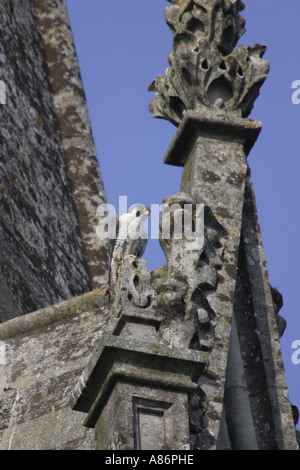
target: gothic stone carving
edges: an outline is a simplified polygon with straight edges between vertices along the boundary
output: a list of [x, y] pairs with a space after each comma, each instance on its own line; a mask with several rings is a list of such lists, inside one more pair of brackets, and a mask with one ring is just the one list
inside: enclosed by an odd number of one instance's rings
[[239, 46], [235, 49], [237, 42], [244, 32], [244, 19], [238, 14], [244, 7], [243, 3], [239, 0], [233, 3], [229, 0], [172, 0], [172, 6], [166, 8], [166, 21], [174, 35], [173, 52], [169, 54], [168, 61], [170, 66], [166, 71], [165, 75], [159, 75], [150, 86], [149, 91], [155, 91], [155, 97], [151, 102], [149, 108], [154, 117], [166, 119], [178, 126], [187, 110], [201, 111], [210, 108], [218, 108], [227, 113], [233, 113], [238, 116], [247, 117], [251, 112], [254, 102], [259, 94], [259, 89], [265, 80], [269, 70], [269, 62], [262, 59], [266, 47], [257, 44], [251, 47]]
[[111, 312], [114, 317], [119, 317], [122, 311], [127, 310], [135, 311], [136, 310], [151, 311], [155, 308], [157, 301], [157, 295], [150, 285], [150, 274], [147, 270], [145, 259], [139, 258], [134, 259], [130, 255], [126, 255], [123, 260], [119, 270], [119, 275], [117, 284], [115, 290], [115, 297]]
[[[208, 206], [197, 204], [193, 197], [182, 192], [164, 199], [163, 204], [170, 206], [170, 219], [162, 220], [160, 226], [161, 230], [160, 237], [160, 243], [165, 254], [168, 262], [166, 267], [160, 268], [152, 273], [152, 286], [158, 293], [158, 310], [164, 318], [159, 331], [163, 341], [173, 346], [190, 348], [205, 351], [209, 351], [212, 345], [210, 338], [214, 327], [215, 313], [209, 302], [209, 294], [215, 290], [218, 280], [218, 271], [222, 266], [224, 230], [219, 223]], [[185, 236], [183, 223], [182, 226], [182, 239], [175, 239], [174, 234], [175, 218], [184, 220], [184, 212], [191, 210], [193, 217], [193, 227], [197, 223], [195, 219], [199, 206], [203, 207], [203, 240], [198, 249], [190, 249], [186, 247], [189, 242]], [[170, 222], [170, 239], [165, 239], [163, 235], [164, 223]]]

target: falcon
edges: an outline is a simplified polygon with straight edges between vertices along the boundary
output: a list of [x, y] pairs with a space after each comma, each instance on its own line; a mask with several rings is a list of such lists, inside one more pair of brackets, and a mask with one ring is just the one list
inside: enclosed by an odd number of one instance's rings
[[111, 233], [109, 251], [109, 299], [111, 293], [113, 293], [118, 277], [118, 271], [123, 259], [127, 254], [135, 258], [140, 258], [144, 253], [147, 245], [148, 235], [144, 230], [143, 225], [151, 210], [146, 206], [142, 204], [136, 204], [125, 214], [119, 217], [115, 216], [114, 224], [112, 226], [114, 233]]

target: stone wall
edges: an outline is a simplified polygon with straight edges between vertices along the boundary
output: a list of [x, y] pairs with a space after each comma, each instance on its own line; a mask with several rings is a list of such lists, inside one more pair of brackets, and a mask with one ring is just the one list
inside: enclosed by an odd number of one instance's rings
[[88, 110], [79, 67], [65, 0], [35, 0], [38, 21], [44, 46], [44, 50], [61, 136], [72, 189], [72, 193], [87, 261], [87, 268], [93, 289], [98, 288], [107, 282], [107, 255], [106, 244], [96, 236], [95, 227], [98, 221], [96, 217], [96, 211], [99, 204], [106, 202], [105, 194], [93, 138]]
[[[95, 259], [90, 262], [91, 257], [95, 257], [95, 238], [91, 216], [104, 197], [91, 134], [88, 130], [88, 121], [75, 51], [70, 30], [68, 26], [64, 1], [52, 2], [43, 2], [11, 0], [1, 0], [1, 12], [0, 27], [1, 35], [0, 48], [1, 80], [6, 84], [6, 104], [0, 105], [1, 128], [0, 133], [1, 144], [0, 157], [0, 294], [1, 298], [0, 317], [1, 322], [87, 292], [95, 285]], [[51, 9], [59, 6], [62, 11], [55, 10], [61, 22], [61, 28], [54, 22], [46, 22], [40, 3]], [[50, 71], [56, 63], [62, 75], [56, 74], [56, 86], [54, 90]], [[71, 58], [58, 45], [63, 40], [67, 50], [72, 49], [72, 65], [62, 66]], [[72, 105], [73, 96], [80, 103], [82, 119], [78, 123], [76, 107]], [[62, 54], [59, 58], [54, 49], [49, 53], [50, 37]], [[48, 33], [48, 55], [45, 60], [45, 46]], [[83, 235], [83, 225], [88, 227], [89, 237]], [[80, 158], [81, 172], [74, 171]], [[72, 76], [76, 76], [76, 85], [72, 80]], [[105, 249], [101, 255], [105, 262]], [[71, 84], [67, 89], [63, 82]], [[84, 120], [85, 125], [78, 130]], [[100, 261], [99, 268], [104, 272]], [[78, 132], [73, 132], [75, 126]]]
[[0, 450], [14, 449], [19, 450], [92, 450], [96, 447], [94, 430], [83, 427], [85, 414], [70, 410], [69, 402], [73, 389], [95, 348], [95, 344], [107, 330], [108, 322], [108, 314], [107, 297], [103, 297], [98, 289], [82, 296], [12, 320], [0, 325]]

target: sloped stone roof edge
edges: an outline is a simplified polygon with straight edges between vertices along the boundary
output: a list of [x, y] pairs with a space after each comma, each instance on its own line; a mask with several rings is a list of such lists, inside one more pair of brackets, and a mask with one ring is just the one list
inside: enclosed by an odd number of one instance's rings
[[103, 293], [103, 289], [97, 289], [76, 297], [72, 298], [22, 316], [5, 322], [0, 325], [0, 340], [3, 341], [18, 336], [26, 334], [41, 327], [44, 327], [62, 320], [65, 319], [74, 317], [83, 312], [90, 310], [94, 311], [108, 304], [108, 298]]

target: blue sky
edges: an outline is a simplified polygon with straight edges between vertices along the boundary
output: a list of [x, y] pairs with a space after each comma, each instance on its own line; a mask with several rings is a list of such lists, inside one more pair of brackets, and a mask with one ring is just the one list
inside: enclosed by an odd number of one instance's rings
[[[147, 107], [154, 94], [147, 91], [149, 84], [168, 67], [167, 56], [172, 49], [172, 34], [165, 23], [164, 8], [170, 4], [164, 0], [73, 0], [67, 0], [68, 8], [88, 104], [95, 143], [108, 201], [117, 208], [119, 195], [127, 195], [129, 206], [137, 202], [148, 204], [161, 204], [162, 198], [179, 192], [182, 169], [163, 164], [163, 157], [176, 131], [175, 127], [166, 121], [153, 119]], [[248, 46], [257, 43], [268, 45], [265, 57], [271, 64], [271, 69], [250, 117], [263, 122], [263, 130], [248, 158], [251, 169], [270, 281], [283, 295], [284, 305], [280, 313], [287, 321], [288, 325], [281, 342], [291, 402], [300, 408], [300, 364], [292, 363], [292, 343], [298, 340], [300, 349], [300, 308], [298, 298], [300, 290], [299, 206], [300, 200], [300, 157], [299, 153], [300, 121], [300, 104], [292, 104], [292, 83], [300, 78], [300, 4], [299, 0], [287, 0], [283, 3], [279, 0], [244, 0], [246, 8], [242, 14], [246, 20], [246, 32], [239, 43]], [[164, 255], [157, 240], [149, 240], [146, 256], [148, 263], [148, 269], [152, 269], [165, 263]]]

